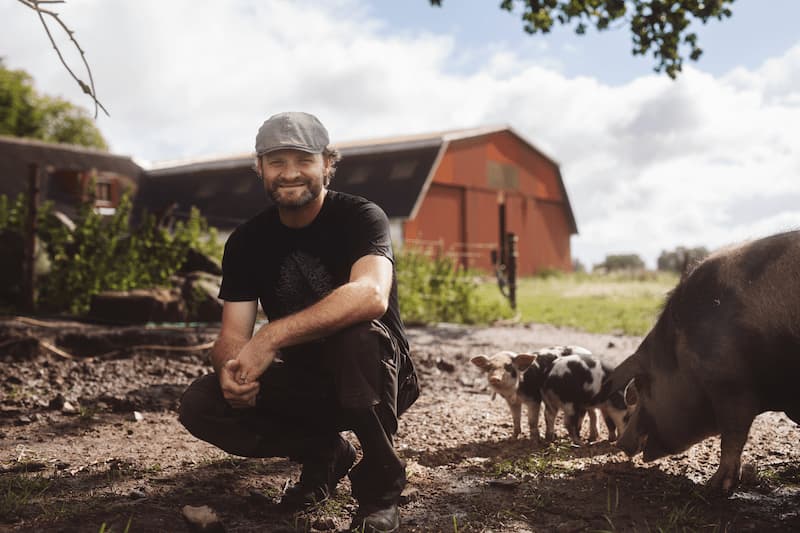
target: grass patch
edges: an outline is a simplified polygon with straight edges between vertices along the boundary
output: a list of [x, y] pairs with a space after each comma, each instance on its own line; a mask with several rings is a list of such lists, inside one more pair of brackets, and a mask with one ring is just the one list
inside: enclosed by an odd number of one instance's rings
[[[519, 320], [523, 322], [534, 322], [574, 328], [593, 333], [618, 333], [630, 335], [642, 335], [648, 332], [655, 322], [667, 293], [677, 284], [678, 276], [667, 273], [642, 273], [638, 274], [567, 274], [525, 278], [518, 280], [517, 297]], [[479, 287], [481, 298], [488, 302], [504, 300], [495, 283], [488, 281]]]
[[681, 531], [720, 531], [722, 528], [720, 523], [709, 522], [697, 506], [688, 501], [685, 505], [673, 507], [667, 511], [664, 522], [655, 525], [654, 530], [660, 533], [664, 532]]
[[17, 474], [9, 475], [0, 476], [0, 517], [7, 519], [13, 519], [17, 517], [22, 509], [46, 492], [51, 487], [51, 480], [39, 475]]
[[546, 449], [521, 458], [505, 460], [493, 464], [493, 474], [498, 477], [509, 475], [521, 478], [527, 477], [544, 478], [557, 476], [571, 472], [573, 469], [562, 462], [566, 457], [566, 448], [558, 444], [554, 444]]
[[792, 464], [785, 464], [778, 467], [768, 467], [759, 472], [758, 477], [770, 484], [776, 484], [794, 486], [800, 485], [800, 465]]
[[[114, 533], [113, 526], [109, 526], [104, 522], [100, 525], [99, 533]], [[122, 531], [122, 533], [129, 533], [131, 526], [133, 517], [131, 516], [126, 523], [125, 527]]]

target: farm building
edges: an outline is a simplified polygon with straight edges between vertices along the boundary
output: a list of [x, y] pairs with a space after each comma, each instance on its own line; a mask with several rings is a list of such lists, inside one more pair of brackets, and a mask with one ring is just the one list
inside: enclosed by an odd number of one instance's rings
[[[337, 144], [343, 156], [331, 185], [333, 189], [366, 197], [382, 207], [391, 221], [393, 238], [397, 245], [425, 245], [455, 257], [465, 266], [485, 270], [492, 269], [491, 251], [497, 249], [502, 225], [518, 237], [518, 274], [529, 275], [546, 268], [572, 270], [570, 237], [578, 231], [558, 165], [509, 126], [478, 128]], [[233, 157], [166, 163], [146, 172], [137, 197], [136, 207], [159, 213], [169, 211], [178, 218], [187, 216], [192, 205], [198, 207], [211, 224], [226, 232], [264, 208], [269, 202], [254, 171], [252, 153]]]
[[112, 154], [100, 150], [70, 145], [48, 143], [36, 140], [0, 135], [0, 195], [6, 195], [11, 200], [28, 191], [33, 164], [39, 174], [39, 192], [41, 201], [53, 201], [56, 210], [73, 217], [80, 202], [87, 197], [90, 184], [94, 183], [95, 205], [101, 212], [110, 213], [118, 206], [123, 192], [129, 188], [134, 193], [144, 170], [128, 157]]

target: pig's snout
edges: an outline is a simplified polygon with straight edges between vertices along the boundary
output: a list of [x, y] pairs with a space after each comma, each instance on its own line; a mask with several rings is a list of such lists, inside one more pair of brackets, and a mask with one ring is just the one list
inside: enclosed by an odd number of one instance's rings
[[634, 456], [645, 448], [648, 438], [646, 434], [642, 435], [641, 436], [635, 428], [628, 426], [623, 433], [613, 445], [625, 452], [630, 457]]
[[499, 385], [503, 382], [502, 377], [494, 375], [490, 376], [488, 380], [490, 384], [495, 385]]

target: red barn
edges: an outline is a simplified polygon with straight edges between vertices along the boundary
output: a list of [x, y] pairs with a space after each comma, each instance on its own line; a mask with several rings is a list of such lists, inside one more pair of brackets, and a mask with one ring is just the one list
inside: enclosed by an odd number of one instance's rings
[[[498, 248], [500, 225], [498, 201], [504, 201], [506, 230], [518, 236], [518, 275], [528, 275], [549, 268], [567, 271], [572, 269], [570, 237], [578, 231], [558, 165], [509, 126], [470, 129], [337, 144], [343, 156], [331, 185], [333, 189], [362, 196], [379, 204], [390, 218], [394, 241], [400, 246], [435, 242], [439, 249], [458, 258], [465, 266], [491, 271], [491, 250]], [[198, 160], [172, 164], [147, 172], [140, 189], [137, 206], [159, 212], [171, 204], [173, 216], [187, 216], [192, 205], [197, 206], [211, 224], [226, 230], [260, 211], [267, 203], [260, 182], [254, 177], [252, 153], [222, 159]]]

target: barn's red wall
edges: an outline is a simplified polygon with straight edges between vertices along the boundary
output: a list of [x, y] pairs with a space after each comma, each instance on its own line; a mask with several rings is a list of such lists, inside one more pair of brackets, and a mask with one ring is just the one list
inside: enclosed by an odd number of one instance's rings
[[487, 162], [491, 161], [515, 166], [518, 180], [518, 188], [504, 192], [506, 211], [506, 230], [518, 234], [518, 271], [520, 275], [530, 275], [541, 269], [552, 268], [569, 271], [572, 267], [570, 241], [571, 229], [566, 200], [563, 196], [556, 166], [510, 132], [499, 132], [486, 136], [451, 142], [442, 158], [430, 187], [415, 218], [406, 222], [404, 232], [406, 241], [441, 241], [444, 251], [458, 256], [464, 265], [489, 271], [491, 267], [490, 248], [496, 248], [499, 236], [498, 191], [490, 187], [487, 180]]

